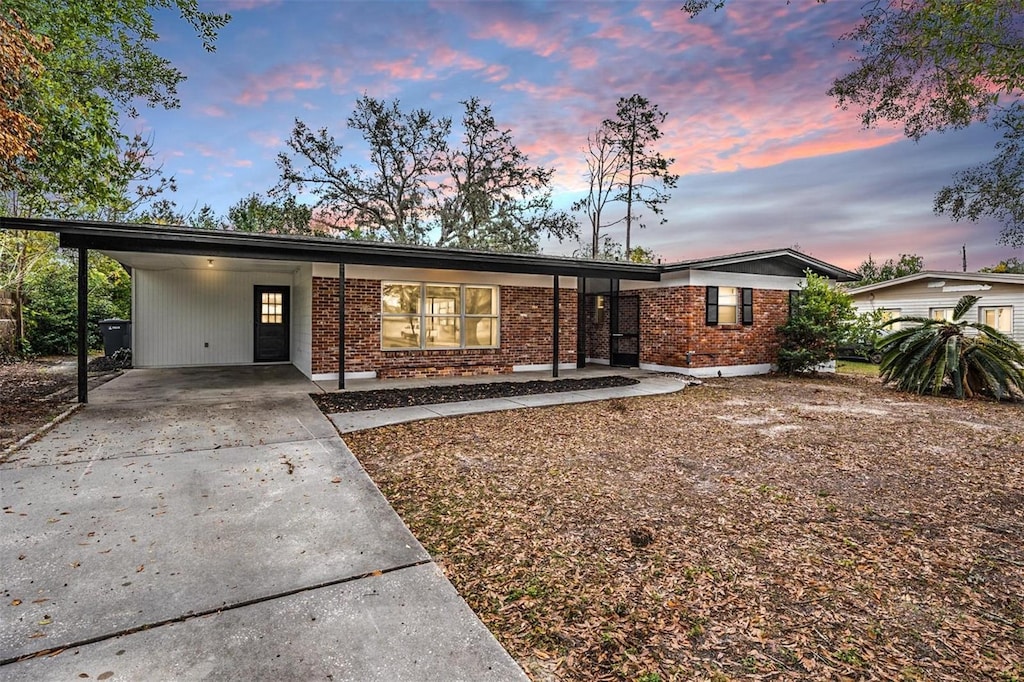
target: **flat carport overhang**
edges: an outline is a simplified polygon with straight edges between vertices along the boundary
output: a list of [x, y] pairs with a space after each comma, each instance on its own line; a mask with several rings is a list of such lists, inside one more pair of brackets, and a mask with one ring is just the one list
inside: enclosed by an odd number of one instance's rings
[[[586, 278], [660, 281], [661, 266], [623, 262], [590, 261], [546, 255], [501, 253], [313, 237], [202, 230], [173, 226], [0, 217], [0, 229], [44, 231], [58, 233], [61, 247], [78, 249], [78, 400], [87, 403], [87, 255], [89, 249], [113, 252], [173, 254], [266, 260], [337, 263], [339, 279], [338, 324], [339, 361], [339, 388], [344, 388], [345, 309], [344, 304], [345, 264], [351, 264], [521, 274], [548, 275], [553, 277], [553, 310], [559, 309], [559, 277], [577, 277], [578, 309], [582, 318]], [[558, 377], [559, 343], [558, 315], [554, 314], [552, 328], [552, 374]], [[578, 348], [577, 363], [585, 362], [585, 352]], [[578, 334], [578, 346], [583, 344], [583, 335]]]

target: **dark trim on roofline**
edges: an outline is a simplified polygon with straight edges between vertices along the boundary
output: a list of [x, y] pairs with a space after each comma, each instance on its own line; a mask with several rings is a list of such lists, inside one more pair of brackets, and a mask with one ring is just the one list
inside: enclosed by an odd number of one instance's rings
[[777, 258], [792, 259], [838, 282], [858, 281], [859, 275], [790, 249], [756, 251], [662, 265], [586, 260], [539, 254], [504, 253], [328, 238], [195, 229], [177, 226], [132, 224], [92, 221], [0, 217], [0, 228], [43, 231], [59, 233], [61, 247], [114, 251], [174, 254], [400, 267], [583, 277], [597, 279], [660, 281], [663, 273], [691, 270], [715, 270], [724, 266]]
[[809, 268], [838, 282], [852, 282], [861, 279], [858, 274], [833, 265], [789, 248], [746, 252], [710, 258], [689, 260], [662, 266], [662, 272], [673, 272], [689, 270], [714, 270], [723, 266], [782, 257], [790, 258], [805, 264]]
[[660, 269], [656, 265], [582, 260], [548, 255], [501, 253], [324, 238], [201, 230], [168, 226], [0, 217], [0, 228], [59, 232], [61, 246], [112, 251], [198, 255], [261, 259], [476, 271], [655, 281], [660, 281]]

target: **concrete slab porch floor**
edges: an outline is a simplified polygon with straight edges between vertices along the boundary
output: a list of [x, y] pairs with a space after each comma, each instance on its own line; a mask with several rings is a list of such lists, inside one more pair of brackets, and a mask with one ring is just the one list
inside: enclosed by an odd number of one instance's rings
[[339, 436], [307, 396], [318, 388], [289, 366], [187, 370], [133, 370], [93, 391], [90, 405], [0, 466], [0, 589], [0, 678], [7, 680], [93, 679], [174, 680], [330, 679], [447, 680], [526, 679], [521, 670], [474, 615], [377, 490]]

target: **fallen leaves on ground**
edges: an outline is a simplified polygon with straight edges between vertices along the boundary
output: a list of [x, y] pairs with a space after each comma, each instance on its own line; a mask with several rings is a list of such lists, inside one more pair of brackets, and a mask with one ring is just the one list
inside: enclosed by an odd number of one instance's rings
[[76, 367], [59, 363], [59, 359], [54, 361], [45, 360], [18, 362], [0, 365], [0, 452], [46, 423], [67, 407], [69, 396], [61, 392], [74, 386], [76, 381]]
[[866, 377], [715, 379], [677, 394], [427, 421], [350, 434], [345, 439], [402, 517], [497, 638], [535, 679], [594, 680], [786, 679], [1013, 680], [1024, 677], [1024, 406], [904, 396]]

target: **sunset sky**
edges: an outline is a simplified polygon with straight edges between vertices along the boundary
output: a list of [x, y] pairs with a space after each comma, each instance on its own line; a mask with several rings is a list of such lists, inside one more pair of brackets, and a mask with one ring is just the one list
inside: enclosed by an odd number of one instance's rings
[[[920, 253], [930, 269], [960, 269], [960, 247], [966, 243], [970, 270], [1022, 253], [997, 244], [999, 226], [993, 222], [957, 224], [932, 212], [933, 195], [957, 171], [992, 157], [995, 134], [981, 127], [906, 141], [899, 128], [861, 129], [856, 111], [841, 111], [826, 94], [832, 79], [850, 69], [852, 47], [834, 40], [857, 21], [861, 0], [834, 0], [824, 5], [808, 0], [733, 0], [726, 9], [691, 20], [676, 1], [537, 2], [443, 1], [200, 0], [202, 9], [233, 14], [212, 55], [170, 14], [158, 18], [159, 53], [173, 61], [189, 78], [180, 88], [181, 110], [144, 110], [127, 130], [151, 135], [166, 172], [178, 178], [177, 204], [185, 210], [208, 202], [219, 214], [250, 192], [267, 192], [280, 178], [275, 160], [298, 117], [314, 128], [327, 127], [344, 146], [347, 163], [362, 165], [364, 148], [344, 123], [359, 95], [400, 99], [403, 109], [422, 108], [458, 119], [461, 100], [478, 96], [533, 162], [554, 168], [555, 203], [563, 209], [582, 194], [586, 174], [582, 151], [588, 132], [614, 113], [617, 98], [639, 92], [669, 113], [659, 148], [680, 178], [661, 225], [654, 219], [632, 239], [668, 261], [791, 246], [844, 267], [854, 268], [871, 253], [878, 261], [904, 253]], [[570, 254], [575, 244], [543, 244], [545, 253]]]

